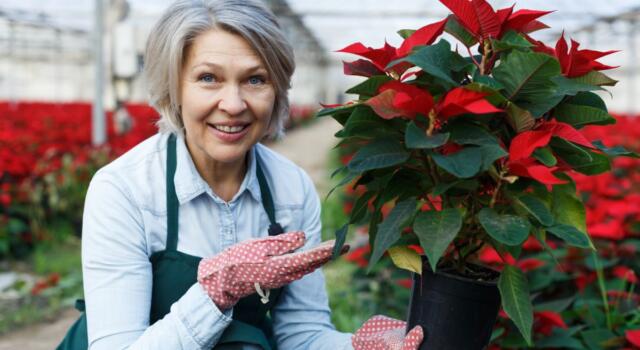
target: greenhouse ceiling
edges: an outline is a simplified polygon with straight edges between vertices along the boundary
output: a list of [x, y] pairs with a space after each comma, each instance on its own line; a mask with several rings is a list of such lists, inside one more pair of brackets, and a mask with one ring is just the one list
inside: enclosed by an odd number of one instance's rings
[[[328, 50], [334, 51], [356, 40], [372, 46], [379, 46], [385, 39], [392, 43], [397, 42], [398, 38], [393, 33], [397, 30], [407, 28], [416, 28], [445, 16], [449, 12], [438, 0], [404, 0], [400, 1], [376, 0], [325, 0], [321, 1], [301, 0], [287, 0], [290, 6]], [[548, 36], [557, 36], [563, 28], [570, 35], [589, 29], [596, 25], [607, 26], [611, 20], [640, 10], [640, 0], [617, 0], [613, 1], [591, 0], [522, 0], [516, 2], [516, 9], [527, 8], [556, 11], [543, 19], [554, 30], [539, 34], [541, 39], [549, 39]], [[94, 0], [3, 0], [0, 9], [21, 9], [31, 13], [40, 12], [49, 15], [52, 22], [77, 27], [90, 29]], [[156, 17], [172, 0], [129, 0], [135, 14], [141, 15], [141, 21], [149, 21]], [[515, 1], [499, 0], [489, 0], [495, 8], [511, 6]], [[620, 29], [613, 27], [611, 31], [612, 37], [619, 37]]]

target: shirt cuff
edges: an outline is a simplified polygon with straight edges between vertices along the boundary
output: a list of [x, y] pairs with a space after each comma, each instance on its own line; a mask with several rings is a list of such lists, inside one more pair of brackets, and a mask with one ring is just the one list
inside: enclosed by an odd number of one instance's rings
[[196, 342], [203, 348], [211, 348], [217, 343], [226, 327], [232, 322], [232, 309], [221, 311], [210, 298], [199, 282], [196, 282], [172, 307], [172, 312], [176, 312], [178, 319], [182, 322], [186, 329]]

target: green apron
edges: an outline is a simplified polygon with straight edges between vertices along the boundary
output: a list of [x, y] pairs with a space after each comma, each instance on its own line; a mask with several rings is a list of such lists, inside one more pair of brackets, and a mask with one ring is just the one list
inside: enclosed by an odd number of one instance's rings
[[[150, 258], [153, 274], [153, 281], [150, 318], [150, 325], [166, 315], [170, 310], [171, 305], [181, 297], [197, 280], [197, 271], [199, 263], [202, 258], [177, 251], [178, 233], [178, 212], [179, 204], [175, 191], [174, 178], [176, 167], [176, 136], [172, 134], [168, 138], [166, 191], [167, 203], [167, 244], [165, 250], [154, 253]], [[282, 289], [273, 289], [270, 294], [269, 302], [265, 305], [260, 301], [260, 297], [256, 293], [241, 299], [233, 308], [233, 320], [223, 333], [214, 349], [234, 348], [243, 343], [253, 344], [266, 350], [277, 350], [273, 335], [271, 321], [267, 313], [275, 304]], [[81, 316], [70, 328], [57, 350], [84, 350], [88, 348], [87, 326], [83, 300], [76, 300], [76, 307], [79, 311], [83, 312]], [[256, 170], [261, 192], [263, 206], [270, 220], [269, 235], [276, 235], [284, 232], [283, 228], [275, 221], [275, 211], [272, 197], [263, 172], [260, 165], [260, 160], [256, 151]]]

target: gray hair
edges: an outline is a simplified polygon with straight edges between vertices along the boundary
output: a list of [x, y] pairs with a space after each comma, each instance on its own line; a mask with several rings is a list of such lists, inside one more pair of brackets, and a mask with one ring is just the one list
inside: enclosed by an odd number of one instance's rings
[[178, 0], [167, 9], [151, 31], [146, 45], [144, 72], [149, 91], [150, 104], [157, 110], [161, 117], [157, 124], [161, 132], [183, 133], [184, 126], [180, 115], [179, 92], [182, 65], [188, 47], [198, 35], [212, 29], [221, 29], [241, 36], [249, 43], [264, 63], [273, 83], [276, 95], [273, 112], [267, 134], [276, 138], [282, 135], [284, 125], [289, 116], [288, 90], [295, 65], [292, 48], [286, 39], [273, 13], [259, 0]]

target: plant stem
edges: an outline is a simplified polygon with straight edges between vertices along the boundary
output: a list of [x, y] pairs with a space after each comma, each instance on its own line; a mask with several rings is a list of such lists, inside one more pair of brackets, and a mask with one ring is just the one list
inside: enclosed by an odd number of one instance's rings
[[499, 174], [499, 178], [495, 189], [490, 202], [490, 208], [494, 208], [495, 203], [496, 203], [499, 192], [500, 192], [503, 179], [504, 174], [505, 176], [505, 171], [506, 170], [502, 169]]
[[601, 265], [600, 261], [595, 251], [593, 251], [592, 256], [596, 270], [598, 280], [598, 284], [603, 302], [603, 305], [605, 310], [607, 326], [608, 329], [611, 330], [613, 329], [610, 309], [608, 302], [607, 292], [604, 279], [603, 269]]
[[481, 249], [484, 246], [484, 242], [480, 242], [480, 244], [475, 247], [466, 254], [464, 258], [466, 260], [467, 257], [471, 256]]
[[471, 59], [475, 65], [478, 69], [481, 69], [480, 63], [477, 61], [471, 51], [470, 47], [466, 46], [466, 48]]
[[491, 51], [491, 45], [490, 40], [486, 40], [482, 43], [483, 47], [483, 53], [480, 65], [480, 75], [485, 75], [486, 73], [486, 67], [488, 56]]
[[436, 115], [435, 110], [432, 109], [429, 113], [428, 118], [429, 116], [429, 125], [427, 130], [426, 131], [427, 136], [431, 136], [435, 128], [436, 120]]

